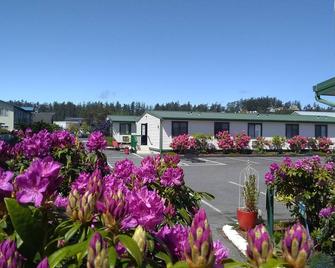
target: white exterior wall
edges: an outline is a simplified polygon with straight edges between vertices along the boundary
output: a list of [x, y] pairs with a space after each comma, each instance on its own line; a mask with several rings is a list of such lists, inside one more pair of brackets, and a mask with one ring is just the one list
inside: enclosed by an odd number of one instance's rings
[[14, 111], [13, 106], [5, 104], [1, 102], [0, 103], [0, 110], [4, 109], [3, 114], [4, 112], [4, 115], [0, 114], [0, 123], [2, 123], [4, 128], [10, 131], [12, 131], [14, 128]]
[[[265, 122], [229, 121], [230, 129], [230, 133], [233, 135], [244, 131], [248, 135], [248, 123], [262, 123], [262, 136], [270, 140], [274, 136], [286, 136], [286, 124], [294, 124], [296, 123], [274, 122]], [[188, 134], [192, 135], [197, 133], [208, 134], [214, 137], [214, 121], [194, 121], [190, 120], [188, 123]], [[167, 150], [171, 149], [170, 144], [172, 141], [172, 121], [179, 121], [177, 120], [165, 120], [162, 122], [163, 132], [163, 150]], [[303, 136], [310, 137], [315, 137], [315, 125], [318, 123], [299, 123], [299, 134]], [[325, 124], [328, 125], [328, 136], [335, 144], [335, 124]], [[216, 140], [211, 141], [216, 145]], [[181, 121], [188, 121], [186, 120], [178, 120]], [[248, 144], [251, 145], [252, 141]], [[227, 120], [222, 122], [228, 122]]]
[[[123, 142], [123, 138], [121, 138], [125, 135], [121, 135], [120, 132], [120, 122], [112, 122], [112, 135], [116, 141], [121, 143]], [[136, 125], [133, 121], [131, 124], [131, 133], [136, 133]], [[123, 123], [127, 123], [129, 122], [125, 122]]]
[[[141, 135], [141, 124], [148, 124], [147, 134], [148, 136], [147, 147], [148, 145], [150, 149], [151, 148], [158, 150], [160, 149], [160, 119], [151, 115], [147, 113], [140, 118], [140, 120], [136, 123], [137, 135]], [[141, 146], [140, 143], [140, 138], [139, 141], [139, 146]]]

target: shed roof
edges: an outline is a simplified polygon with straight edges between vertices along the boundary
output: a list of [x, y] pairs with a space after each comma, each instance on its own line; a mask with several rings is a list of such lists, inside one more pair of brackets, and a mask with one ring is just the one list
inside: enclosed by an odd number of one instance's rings
[[122, 115], [108, 115], [107, 118], [113, 122], [137, 122], [140, 117], [138, 116]]
[[148, 113], [156, 117], [161, 119], [182, 120], [193, 120], [226, 121], [238, 121], [271, 122], [294, 122], [327, 123], [335, 123], [335, 117], [323, 116], [302, 115], [286, 114], [255, 114], [233, 113], [205, 112], [200, 112], [166, 111], [149, 111]]

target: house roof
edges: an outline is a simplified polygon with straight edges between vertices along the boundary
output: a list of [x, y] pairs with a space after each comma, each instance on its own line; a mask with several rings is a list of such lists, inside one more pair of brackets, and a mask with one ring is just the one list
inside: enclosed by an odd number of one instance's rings
[[335, 112], [330, 112], [314, 111], [296, 111], [291, 114], [294, 114], [299, 115], [320, 116], [324, 116], [335, 117]]
[[198, 120], [221, 121], [239, 121], [262, 122], [266, 121], [269, 122], [294, 122], [327, 123], [335, 123], [335, 117], [323, 116], [302, 115], [288, 114], [255, 114], [233, 113], [207, 112], [201, 112], [167, 111], [147, 111], [151, 115], [161, 119], [180, 120]]
[[138, 116], [122, 115], [108, 115], [107, 118], [108, 119], [113, 122], [136, 122], [138, 121], [140, 117]]

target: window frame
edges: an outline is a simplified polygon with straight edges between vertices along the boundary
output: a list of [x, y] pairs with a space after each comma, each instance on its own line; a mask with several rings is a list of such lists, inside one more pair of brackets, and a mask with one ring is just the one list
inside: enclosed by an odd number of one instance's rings
[[[228, 131], [229, 134], [230, 130], [230, 122], [224, 121], [215, 121], [214, 124], [214, 135], [215, 137], [218, 133], [218, 132], [223, 131]], [[228, 128], [225, 130], [221, 130], [217, 132], [216, 132], [216, 124], [227, 124]]]
[[[315, 124], [315, 138], [324, 137], [328, 137], [328, 125], [326, 124]], [[321, 133], [321, 127], [325, 127], [325, 129], [326, 135], [325, 136], [319, 135], [318, 137], [317, 132], [317, 127], [320, 127], [320, 135]]]
[[[295, 136], [300, 135], [300, 125], [298, 124], [285, 124], [285, 137], [289, 139]], [[297, 126], [298, 133], [289, 137], [288, 134], [288, 126]]]
[[252, 139], [256, 139], [258, 137], [255, 135], [255, 137], [251, 136], [250, 134], [249, 127], [253, 125], [254, 127], [254, 135], [255, 133], [256, 135], [255, 127], [256, 125], [260, 125], [261, 129], [261, 133], [260, 133], [261, 135], [259, 136], [263, 136], [263, 124], [261, 123], [248, 123], [248, 137], [249, 135]]
[[[120, 135], [131, 135], [131, 123], [127, 122], [120, 122], [119, 125], [119, 131]], [[122, 133], [122, 125], [128, 125], [129, 133]]]
[[[183, 134], [188, 134], [188, 129], [189, 131], [188, 124], [190, 122], [186, 121], [171, 121], [171, 132], [172, 138]], [[178, 133], [177, 136], [174, 130], [174, 124], [183, 124], [181, 123], [186, 123], [186, 133]], [[180, 126], [179, 129], [180, 131]]]

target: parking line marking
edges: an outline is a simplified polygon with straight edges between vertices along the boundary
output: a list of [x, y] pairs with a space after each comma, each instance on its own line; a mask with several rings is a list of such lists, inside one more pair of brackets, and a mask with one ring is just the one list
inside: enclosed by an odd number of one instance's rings
[[219, 209], [214, 206], [208, 202], [202, 199], [201, 198], [201, 202], [206, 205], [213, 209], [215, 211], [221, 214], [223, 214], [223, 212]]
[[123, 156], [116, 156], [112, 157], [112, 156], [108, 158], [122, 159], [125, 159], [127, 157]]
[[220, 162], [207, 159], [202, 158], [198, 158], [198, 159], [206, 162], [213, 163], [219, 165], [227, 165], [227, 164]]
[[183, 166], [188, 166], [190, 165], [184, 162], [180, 161], [180, 165]]
[[131, 153], [134, 155], [142, 159], [144, 158], [144, 157], [136, 153]]
[[[232, 181], [227, 181], [232, 184], [240, 187], [243, 188], [243, 185], [240, 184]], [[266, 195], [266, 193], [265, 193], [261, 191], [260, 190], [260, 194], [264, 195], [265, 197]]]
[[258, 162], [250, 161], [252, 160], [247, 160], [239, 159], [231, 157], [225, 157], [228, 159], [234, 160], [242, 162], [251, 163], [256, 164], [260, 164]]
[[[214, 206], [208, 202], [202, 199], [200, 201], [204, 204], [208, 206], [214, 210], [215, 211], [221, 214], [223, 214], [223, 212], [219, 209]], [[190, 196], [195, 196], [191, 193], [189, 193]]]

